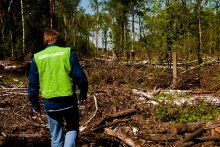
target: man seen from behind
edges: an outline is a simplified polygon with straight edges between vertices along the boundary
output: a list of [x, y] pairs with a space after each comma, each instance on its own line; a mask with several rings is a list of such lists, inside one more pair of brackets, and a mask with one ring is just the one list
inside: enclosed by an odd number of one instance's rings
[[50, 130], [51, 138], [51, 147], [73, 147], [77, 146], [77, 139], [79, 127], [79, 118], [78, 101], [77, 96], [75, 92], [76, 86], [80, 89], [79, 100], [84, 102], [87, 98], [88, 85], [88, 81], [86, 75], [83, 70], [75, 54], [70, 47], [61, 47], [57, 45], [60, 35], [57, 31], [52, 29], [48, 29], [48, 30], [44, 32], [44, 42], [47, 46], [45, 49], [35, 54], [32, 60], [31, 65], [29, 76], [28, 90], [29, 98], [33, 112], [40, 113], [39, 93], [40, 91], [43, 98], [44, 109], [47, 115]]

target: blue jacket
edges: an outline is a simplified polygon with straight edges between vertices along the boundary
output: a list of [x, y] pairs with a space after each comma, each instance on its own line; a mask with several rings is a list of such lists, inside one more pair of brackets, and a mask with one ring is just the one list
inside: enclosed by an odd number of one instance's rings
[[[70, 56], [70, 62], [72, 66], [71, 73], [70, 71], [70, 76], [73, 80], [73, 88], [74, 90], [77, 88], [75, 88], [77, 85], [80, 91], [79, 98], [81, 99], [85, 99], [87, 98], [88, 86], [88, 81], [86, 75], [83, 70], [74, 52], [71, 51]], [[39, 94], [39, 75], [38, 70], [34, 59], [33, 57], [31, 64], [29, 76], [28, 91], [29, 96], [29, 100], [33, 109], [37, 110], [35, 111], [40, 111]], [[44, 107], [46, 111], [58, 111], [72, 107], [76, 105], [77, 103], [77, 97], [74, 91], [74, 92], [73, 96], [59, 97], [48, 99], [43, 99], [44, 103]]]

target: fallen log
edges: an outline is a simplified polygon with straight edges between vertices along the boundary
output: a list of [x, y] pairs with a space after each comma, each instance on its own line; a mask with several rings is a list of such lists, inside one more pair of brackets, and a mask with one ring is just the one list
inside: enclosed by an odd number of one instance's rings
[[207, 136], [203, 137], [199, 137], [194, 139], [194, 141], [201, 142], [214, 141], [220, 141], [220, 136]]
[[186, 147], [192, 145], [191, 141], [192, 142], [196, 143], [195, 144], [199, 142], [213, 141], [220, 140], [220, 137], [219, 136], [215, 137], [217, 136], [211, 136], [204, 138], [200, 139], [202, 138], [198, 138], [196, 137], [200, 136], [206, 131], [220, 126], [220, 120], [212, 120], [214, 121], [209, 121], [204, 124], [199, 128], [191, 134], [181, 141], [180, 145], [178, 146], [182, 147]]
[[174, 124], [172, 129], [172, 133], [175, 134], [179, 135], [187, 133], [191, 133], [202, 127], [206, 122], [207, 124], [207, 121], [202, 121], [198, 122], [191, 122], [183, 124], [181, 123], [182, 124], [177, 123], [179, 124]]
[[121, 118], [131, 115], [135, 114], [137, 111], [137, 110], [133, 108], [131, 109], [126, 110], [110, 115], [108, 115], [105, 117], [94, 126], [97, 127], [103, 125], [107, 122], [111, 121], [116, 118]]
[[[220, 127], [220, 120], [212, 120], [214, 121], [210, 121], [205, 124], [204, 129], [208, 130], [209, 129], [213, 129], [219, 127]], [[217, 117], [217, 119], [218, 119], [218, 118]]]
[[183, 139], [182, 143], [184, 143], [190, 141], [196, 137], [204, 133], [205, 131], [206, 130], [202, 127], [200, 128], [188, 136], [184, 139]]
[[119, 139], [129, 146], [132, 147], [141, 147], [141, 145], [137, 143], [136, 143], [130, 138], [125, 134], [121, 132], [112, 130], [110, 129], [105, 129], [105, 133], [109, 135], [113, 136]]
[[205, 128], [203, 129], [208, 130], [220, 127], [220, 120], [212, 120], [208, 121], [203, 121], [195, 122], [191, 122], [184, 124], [175, 124], [172, 131], [174, 135], [175, 134], [179, 134], [190, 133], [194, 132], [200, 128]]
[[196, 143], [193, 141], [192, 140], [196, 137], [204, 133], [205, 131], [206, 130], [202, 127], [200, 128], [193, 133], [188, 136], [180, 142], [178, 146], [181, 147], [188, 147]]
[[172, 136], [172, 135], [157, 133], [159, 134], [139, 134], [138, 137], [140, 138], [144, 138], [144, 140], [148, 141], [146, 142], [151, 142], [157, 144], [165, 144], [169, 142], [170, 143], [176, 142], [180, 137], [181, 136]]
[[146, 98], [146, 100], [150, 100], [160, 103], [157, 99], [151, 98], [154, 96], [158, 95], [161, 91], [161, 89], [155, 90], [155, 91], [151, 93], [147, 93], [137, 89], [132, 89], [132, 93], [139, 96]]
[[220, 140], [220, 136], [206, 136], [204, 137], [199, 137], [192, 140], [192, 141], [181, 144], [180, 147], [190, 147], [196, 144], [210, 141], [215, 141], [219, 142]]
[[191, 147], [196, 144], [195, 142], [191, 141], [190, 142], [184, 143], [179, 146], [180, 147]]
[[97, 100], [96, 96], [94, 96], [95, 108], [96, 108], [95, 111], [92, 116], [86, 123], [81, 126], [80, 125], [79, 131], [82, 132], [87, 128], [87, 126], [90, 122], [95, 116], [98, 110], [98, 107]]
[[98, 146], [121, 146], [123, 147], [128, 146], [126, 144], [119, 139], [113, 136], [102, 133], [102, 134], [90, 132], [91, 133], [86, 133], [85, 135], [84, 132], [82, 136], [82, 134], [79, 134], [79, 137], [78, 144], [80, 147], [83, 146], [95, 146], [93, 147]]
[[118, 120], [114, 122], [103, 125], [97, 127], [91, 130], [94, 131], [98, 131], [110, 126], [114, 126], [120, 123], [127, 122], [131, 120], [129, 119], [125, 119], [121, 120]]

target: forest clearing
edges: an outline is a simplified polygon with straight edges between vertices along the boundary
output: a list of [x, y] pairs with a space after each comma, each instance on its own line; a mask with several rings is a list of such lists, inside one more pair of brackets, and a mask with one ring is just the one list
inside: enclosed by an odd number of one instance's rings
[[[220, 146], [220, 33], [220, 2], [216, 0], [38, 0], [34, 1], [22, 0], [0, 0], [0, 116], [1, 120], [0, 127], [0, 147], [49, 147], [55, 135], [51, 137], [47, 118], [49, 113], [45, 113], [43, 103], [51, 103], [59, 101], [60, 107], [52, 106], [48, 111], [56, 111], [52, 115], [60, 118], [56, 112], [60, 113], [70, 120], [65, 123], [75, 127], [75, 119], [78, 115], [71, 115], [75, 108], [79, 105], [80, 115], [80, 125], [78, 143], [80, 147], [215, 147]], [[41, 89], [54, 91], [40, 100], [41, 112], [38, 115], [38, 93], [40, 82], [46, 87]], [[75, 101], [75, 107], [69, 101], [74, 100], [67, 98], [74, 96], [75, 91], [74, 84], [78, 85], [77, 91], [79, 102]], [[71, 142], [75, 142], [77, 131], [71, 127], [67, 127], [65, 133], [72, 131]], [[32, 91], [32, 98], [28, 101], [28, 86]], [[61, 144], [63, 144], [63, 131], [60, 131]], [[39, 81], [39, 71], [49, 71], [42, 74]], [[38, 66], [41, 60], [43, 60], [45, 66]], [[43, 52], [50, 47], [56, 50]], [[33, 77], [28, 81], [29, 71]], [[88, 97], [84, 104], [80, 102], [84, 100]], [[58, 99], [46, 100], [49, 99], [58, 97]], [[30, 69], [30, 63], [34, 67]], [[60, 129], [62, 123], [58, 123]]]
[[[81, 61], [89, 79], [89, 98], [85, 103], [79, 104], [80, 114], [80, 128], [79, 145], [84, 147], [91, 146], [129, 146], [133, 147], [138, 146], [154, 147], [165, 146], [169, 147], [178, 146], [194, 146], [205, 147], [218, 146], [220, 129], [219, 117], [220, 109], [219, 111], [220, 100], [219, 96], [220, 66], [217, 62], [212, 64], [190, 70], [185, 74], [180, 77], [181, 81], [171, 89], [169, 88], [172, 83], [172, 75], [167, 69], [163, 69], [148, 65], [130, 65], [117, 63], [113, 66], [107, 61], [94, 59]], [[3, 71], [0, 78], [0, 105], [1, 129], [0, 142], [1, 146], [14, 146], [18, 147], [23, 146], [50, 146], [50, 140], [46, 116], [42, 110], [42, 116], [37, 116], [31, 111], [27, 96], [27, 76], [24, 75], [25, 71], [19, 72], [15, 69], [10, 72]], [[210, 113], [210, 117], [205, 117], [199, 116], [194, 121], [187, 118], [183, 121], [175, 120], [178, 111], [183, 114], [184, 108], [195, 105], [189, 109], [193, 108], [196, 113], [203, 111], [203, 116], [206, 116], [211, 110], [206, 107], [200, 107], [203, 109], [197, 110], [203, 103], [201, 102], [206, 102], [210, 108], [218, 108], [216, 112]], [[195, 72], [200, 74], [199, 82], [195, 76]], [[174, 105], [178, 110], [173, 109], [168, 103]], [[162, 108], [160, 113], [157, 113], [156, 108]], [[165, 105], [170, 107], [165, 110]], [[174, 101], [182, 100], [178, 102]]]

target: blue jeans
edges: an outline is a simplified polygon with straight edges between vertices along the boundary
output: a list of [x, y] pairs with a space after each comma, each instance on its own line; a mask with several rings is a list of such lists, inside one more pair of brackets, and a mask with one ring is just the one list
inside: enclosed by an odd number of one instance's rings
[[[47, 112], [49, 128], [50, 128], [51, 140], [51, 146], [54, 147], [76, 147], [77, 145], [78, 134], [79, 122], [79, 118], [78, 109], [72, 108], [69, 109], [55, 112]], [[64, 121], [66, 122], [64, 126]]]

